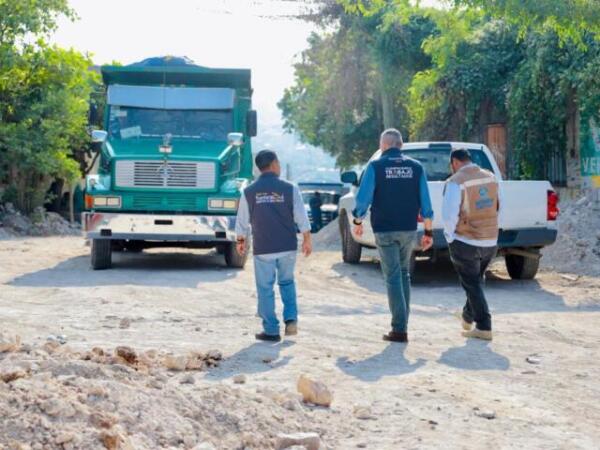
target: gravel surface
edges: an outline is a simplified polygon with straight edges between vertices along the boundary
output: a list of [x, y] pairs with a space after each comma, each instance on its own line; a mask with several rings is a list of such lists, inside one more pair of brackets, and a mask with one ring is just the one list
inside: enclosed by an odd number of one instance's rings
[[[363, 263], [354, 267], [341, 263], [339, 251], [319, 250], [309, 259], [300, 257], [298, 271], [300, 318], [298, 335], [279, 344], [257, 343], [252, 336], [259, 328], [251, 263], [244, 272], [225, 268], [222, 257], [211, 252], [166, 249], [115, 255], [115, 269], [97, 272], [89, 269], [89, 249], [80, 237], [22, 238], [0, 241], [0, 352], [0, 414], [0, 448], [123, 448], [270, 449], [290, 440], [279, 435], [302, 432], [302, 439], [320, 438], [324, 449], [468, 448], [543, 448], [596, 449], [600, 440], [600, 327], [600, 278], [587, 276], [565, 277], [554, 272], [542, 272], [535, 281], [509, 281], [501, 263], [489, 274], [487, 288], [496, 332], [492, 343], [464, 340], [453, 313], [461, 307], [465, 297], [449, 264], [420, 263], [414, 284], [408, 345], [385, 343], [380, 336], [389, 329], [387, 302], [378, 263], [367, 255]], [[329, 388], [332, 394], [331, 407], [317, 407], [300, 402], [296, 387], [302, 373]], [[216, 364], [188, 370], [186, 360], [192, 352], [205, 355], [216, 348], [224, 357]], [[92, 355], [94, 347], [104, 350], [103, 359]], [[143, 363], [129, 355], [128, 346]]]

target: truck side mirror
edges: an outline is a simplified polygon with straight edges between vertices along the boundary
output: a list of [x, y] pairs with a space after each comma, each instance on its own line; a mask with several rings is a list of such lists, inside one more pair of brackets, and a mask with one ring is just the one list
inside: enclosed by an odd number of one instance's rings
[[341, 181], [344, 183], [351, 184], [355, 186], [358, 186], [358, 176], [356, 172], [352, 171], [346, 171], [348, 172], [343, 172], [341, 175]]
[[247, 112], [246, 119], [246, 133], [249, 137], [253, 137], [257, 136], [257, 112], [254, 110], [250, 110]]
[[244, 137], [243, 133], [232, 132], [227, 135], [227, 140], [229, 145], [239, 147], [243, 145], [244, 143]]
[[106, 131], [102, 130], [93, 130], [91, 133], [92, 149], [95, 151], [99, 151], [102, 144], [106, 141], [108, 133]]

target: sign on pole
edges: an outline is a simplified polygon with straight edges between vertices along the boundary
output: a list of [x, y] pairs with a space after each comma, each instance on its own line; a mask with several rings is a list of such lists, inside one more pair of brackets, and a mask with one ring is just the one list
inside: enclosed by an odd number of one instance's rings
[[582, 177], [589, 177], [591, 187], [600, 188], [600, 110], [597, 115], [582, 119], [582, 125], [581, 134], [582, 138], [581, 145], [581, 173]]

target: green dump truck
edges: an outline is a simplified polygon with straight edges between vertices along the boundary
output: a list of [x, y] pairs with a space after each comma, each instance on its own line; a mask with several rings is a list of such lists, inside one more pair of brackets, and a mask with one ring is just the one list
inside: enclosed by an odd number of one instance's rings
[[247, 258], [237, 253], [235, 247], [235, 219], [240, 193], [252, 178], [252, 157], [250, 137], [257, 135], [257, 119], [251, 105], [251, 71], [244, 69], [215, 69], [195, 65], [186, 58], [160, 57], [125, 66], [104, 66], [101, 70], [106, 90], [106, 106], [103, 117], [104, 129], [91, 132], [95, 150], [99, 153], [97, 173], [87, 177], [83, 226], [91, 245], [91, 264], [93, 269], [111, 268], [113, 251], [139, 252], [145, 248], [164, 246], [203, 248], [217, 248], [223, 255], [228, 266], [242, 268]]

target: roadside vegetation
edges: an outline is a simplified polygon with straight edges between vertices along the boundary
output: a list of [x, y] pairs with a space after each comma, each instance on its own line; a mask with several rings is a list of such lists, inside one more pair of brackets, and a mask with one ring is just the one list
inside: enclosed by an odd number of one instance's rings
[[318, 13], [309, 17], [320, 25], [320, 31], [311, 36], [309, 48], [302, 53], [295, 67], [295, 81], [279, 103], [287, 129], [298, 133], [305, 142], [322, 147], [337, 158], [338, 164], [344, 168], [363, 162], [369, 157], [381, 128], [396, 126], [411, 140], [454, 140], [481, 141], [487, 124], [506, 123], [511, 151], [509, 174], [516, 178], [546, 178], [552, 156], [567, 151], [568, 122], [600, 109], [600, 84], [596, 78], [600, 66], [600, 9], [589, 0], [486, 1], [460, 0], [445, 2], [446, 8], [428, 8], [407, 0], [324, 0]]
[[0, 0], [0, 186], [4, 186], [0, 202], [12, 202], [21, 212], [30, 213], [48, 201], [48, 190], [55, 179], [68, 186], [80, 177], [84, 168], [89, 144], [87, 129], [90, 95], [99, 81], [97, 74], [92, 69], [92, 62], [89, 57], [74, 50], [67, 50], [48, 43], [46, 38], [56, 27], [59, 16], [75, 17], [66, 0]]

